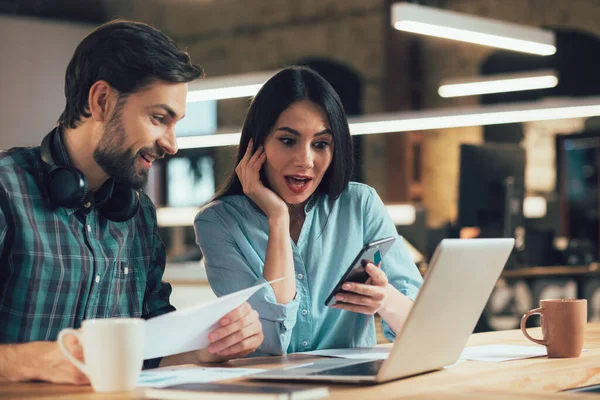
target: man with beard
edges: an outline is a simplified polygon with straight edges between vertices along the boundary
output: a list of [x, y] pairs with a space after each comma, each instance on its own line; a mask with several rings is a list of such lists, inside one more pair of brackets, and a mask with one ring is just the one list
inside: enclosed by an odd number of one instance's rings
[[[161, 281], [165, 264], [165, 247], [158, 236], [155, 209], [147, 195], [140, 190], [147, 182], [149, 170], [155, 160], [177, 151], [174, 126], [185, 114], [188, 83], [202, 75], [202, 70], [163, 33], [145, 24], [125, 21], [115, 21], [99, 27], [79, 44], [67, 68], [65, 85], [66, 105], [56, 128], [46, 135], [40, 147], [11, 149], [0, 153], [0, 381], [42, 380], [60, 383], [85, 384], [88, 379], [62, 355], [55, 341], [60, 330], [67, 327], [79, 328], [83, 320], [92, 318], [133, 317], [151, 318], [174, 310], [169, 302], [170, 284]], [[249, 354], [261, 344], [263, 336], [257, 313], [245, 304], [223, 318], [219, 327], [208, 336], [212, 343], [207, 349], [146, 361], [145, 368], [183, 363], [219, 361]], [[81, 359], [81, 349], [75, 341], [69, 345]]]

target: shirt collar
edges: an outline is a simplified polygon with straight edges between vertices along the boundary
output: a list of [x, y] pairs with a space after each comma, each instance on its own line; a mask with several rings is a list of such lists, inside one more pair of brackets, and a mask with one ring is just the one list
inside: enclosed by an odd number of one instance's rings
[[317, 204], [318, 200], [321, 196], [320, 194], [313, 193], [304, 206], [305, 214], [309, 214], [314, 208]]

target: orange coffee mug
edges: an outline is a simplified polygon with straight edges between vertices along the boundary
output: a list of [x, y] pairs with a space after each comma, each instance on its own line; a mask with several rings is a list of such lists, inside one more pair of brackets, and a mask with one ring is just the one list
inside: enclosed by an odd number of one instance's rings
[[[528, 339], [538, 344], [546, 346], [549, 358], [572, 358], [579, 357], [583, 347], [584, 335], [587, 319], [587, 300], [583, 299], [549, 299], [540, 301], [540, 307], [529, 311], [522, 316], [521, 323], [521, 330]], [[526, 322], [529, 317], [536, 314], [540, 315], [543, 339], [536, 339], [530, 336], [526, 329]]]

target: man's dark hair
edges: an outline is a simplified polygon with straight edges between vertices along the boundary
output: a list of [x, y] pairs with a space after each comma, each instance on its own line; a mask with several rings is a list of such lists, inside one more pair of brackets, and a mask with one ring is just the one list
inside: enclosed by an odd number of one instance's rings
[[[272, 132], [273, 128], [281, 113], [297, 101], [308, 100], [322, 108], [327, 116], [333, 135], [333, 159], [315, 193], [326, 194], [332, 202], [347, 188], [353, 169], [353, 150], [349, 127], [342, 103], [332, 86], [316, 72], [306, 67], [298, 66], [292, 66], [282, 70], [267, 81], [253, 99], [246, 117], [241, 133], [241, 137], [235, 165], [237, 166], [243, 157], [252, 138], [254, 149], [263, 145], [268, 135]], [[241, 183], [234, 170], [229, 176], [223, 186], [219, 188], [213, 198], [215, 200], [227, 195], [243, 194], [243, 189]], [[261, 172], [261, 179], [264, 185], [268, 187], [265, 175]]]
[[58, 121], [63, 128], [76, 128], [84, 117], [90, 118], [88, 99], [90, 87], [99, 80], [103, 80], [117, 90], [121, 99], [142, 89], [157, 80], [175, 83], [184, 83], [193, 81], [203, 75], [202, 68], [193, 64], [188, 54], [177, 47], [173, 40], [160, 31], [146, 24], [130, 21], [116, 20], [100, 26], [87, 36], [77, 47], [67, 68], [65, 76], [65, 86], [66, 106]]

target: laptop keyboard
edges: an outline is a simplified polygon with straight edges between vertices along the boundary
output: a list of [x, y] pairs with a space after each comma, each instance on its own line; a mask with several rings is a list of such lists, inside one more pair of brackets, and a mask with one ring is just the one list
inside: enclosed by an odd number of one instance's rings
[[362, 363], [333, 368], [308, 374], [309, 375], [324, 375], [347, 376], [373, 376], [377, 374], [384, 360], [375, 360]]

